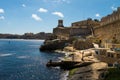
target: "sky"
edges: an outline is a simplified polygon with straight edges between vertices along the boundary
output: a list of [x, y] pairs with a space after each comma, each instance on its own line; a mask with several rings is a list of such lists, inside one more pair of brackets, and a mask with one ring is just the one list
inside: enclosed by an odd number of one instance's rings
[[84, 20], [88, 18], [97, 19], [101, 20], [100, 19], [105, 16], [112, 13], [113, 11], [117, 9], [117, 7], [120, 7], [120, 0], [6, 0], [0, 0], [0, 33], [20, 34], [23, 34], [29, 32], [35, 33], [44, 32], [52, 32], [54, 27], [56, 27], [58, 23], [57, 21], [60, 19], [64, 20], [64, 26], [71, 26], [71, 23], [78, 21]]

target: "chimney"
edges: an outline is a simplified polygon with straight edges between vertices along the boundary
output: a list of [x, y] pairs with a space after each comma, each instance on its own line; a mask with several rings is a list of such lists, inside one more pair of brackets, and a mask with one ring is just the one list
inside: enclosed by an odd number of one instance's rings
[[56, 27], [64, 27], [63, 24], [63, 20], [58, 20], [58, 26]]

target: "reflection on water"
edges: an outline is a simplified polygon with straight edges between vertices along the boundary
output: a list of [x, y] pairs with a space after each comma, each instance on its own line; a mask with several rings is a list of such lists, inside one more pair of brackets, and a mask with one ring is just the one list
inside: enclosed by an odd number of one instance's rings
[[10, 56], [14, 54], [10, 53], [4, 54], [0, 53], [0, 57]]

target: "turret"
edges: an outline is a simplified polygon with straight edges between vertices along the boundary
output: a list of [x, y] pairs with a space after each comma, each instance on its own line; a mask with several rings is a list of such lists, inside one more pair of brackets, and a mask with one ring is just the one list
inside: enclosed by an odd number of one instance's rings
[[56, 27], [64, 27], [63, 24], [63, 20], [58, 20], [58, 26]]
[[117, 10], [120, 11], [120, 7], [118, 7]]

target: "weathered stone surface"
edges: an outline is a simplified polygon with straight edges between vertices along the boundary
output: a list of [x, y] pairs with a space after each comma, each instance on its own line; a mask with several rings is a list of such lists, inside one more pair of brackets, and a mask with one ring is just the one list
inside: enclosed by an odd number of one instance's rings
[[108, 65], [106, 63], [102, 62], [97, 62], [99, 63], [94, 63], [90, 65], [83, 67], [78, 68], [71, 77], [68, 78], [68, 80], [99, 80], [103, 78], [104, 76], [105, 73], [106, 75]]
[[100, 26], [99, 26], [96, 28], [94, 30], [95, 35], [103, 41], [101, 42], [107, 41], [111, 41], [111, 40], [114, 36], [116, 38], [119, 43], [120, 41], [120, 8], [118, 8], [117, 11], [114, 12], [108, 16], [103, 17], [101, 20], [101, 22]]
[[98, 62], [99, 62], [99, 60], [92, 56], [87, 56], [89, 57], [84, 57], [83, 60], [86, 61]]
[[89, 66], [94, 70], [97, 70], [106, 69], [108, 65], [106, 63], [102, 62], [97, 62], [99, 63], [94, 63]]

